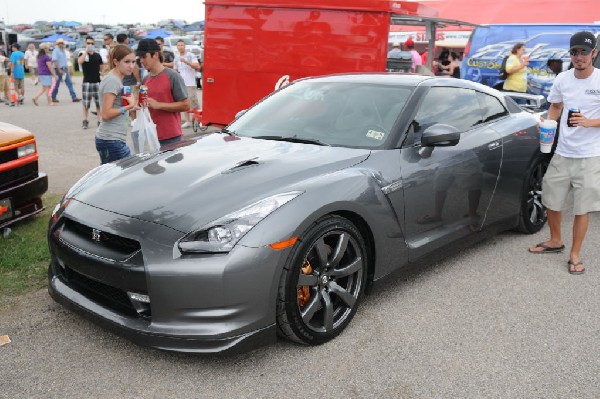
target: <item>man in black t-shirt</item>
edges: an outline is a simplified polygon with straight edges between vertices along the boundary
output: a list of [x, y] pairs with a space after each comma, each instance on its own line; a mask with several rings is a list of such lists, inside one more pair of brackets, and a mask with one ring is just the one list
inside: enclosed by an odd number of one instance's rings
[[100, 81], [100, 68], [103, 63], [102, 58], [95, 48], [95, 42], [93, 38], [89, 36], [86, 39], [86, 49], [80, 53], [78, 57], [78, 62], [83, 73], [82, 97], [83, 111], [83, 121], [82, 128], [87, 129], [89, 125], [88, 118], [88, 113], [91, 106], [92, 99], [94, 99], [96, 106], [96, 113], [100, 113], [99, 94], [98, 96]]

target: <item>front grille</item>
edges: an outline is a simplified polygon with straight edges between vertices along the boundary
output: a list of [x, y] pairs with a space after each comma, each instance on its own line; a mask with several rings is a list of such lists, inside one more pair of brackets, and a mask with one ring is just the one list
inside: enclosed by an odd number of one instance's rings
[[92, 300], [123, 314], [129, 316], [137, 316], [138, 314], [129, 299], [126, 292], [122, 290], [89, 278], [66, 266], [63, 268], [56, 265], [55, 270], [62, 280], [73, 289]]
[[8, 186], [12, 186], [34, 178], [37, 176], [38, 169], [38, 165], [37, 160], [36, 162], [32, 162], [17, 168], [7, 170], [0, 173], [0, 188], [4, 188]]
[[12, 148], [14, 149], [0, 151], [0, 163], [6, 163], [17, 159], [18, 157], [18, 148]]
[[92, 254], [100, 256], [104, 258], [123, 261], [129, 258], [141, 249], [140, 243], [135, 240], [120, 236], [93, 228], [89, 226], [79, 223], [71, 219], [65, 218], [65, 222], [60, 235], [61, 239], [65, 242]]

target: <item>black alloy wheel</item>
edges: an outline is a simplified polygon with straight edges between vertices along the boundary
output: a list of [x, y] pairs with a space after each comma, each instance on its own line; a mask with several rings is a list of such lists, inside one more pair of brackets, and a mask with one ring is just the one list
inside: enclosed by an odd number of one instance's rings
[[363, 293], [367, 274], [367, 252], [365, 241], [356, 227], [347, 219], [337, 216], [327, 216], [310, 227], [292, 253], [281, 276], [277, 307], [277, 321], [279, 334], [296, 342], [312, 345], [317, 345], [328, 341], [341, 333], [354, 316]]
[[534, 162], [530, 168], [524, 183], [522, 198], [521, 213], [518, 230], [525, 233], [533, 234], [541, 230], [547, 220], [547, 214], [545, 206], [542, 203], [542, 181], [549, 164], [549, 158], [546, 156], [540, 156]]

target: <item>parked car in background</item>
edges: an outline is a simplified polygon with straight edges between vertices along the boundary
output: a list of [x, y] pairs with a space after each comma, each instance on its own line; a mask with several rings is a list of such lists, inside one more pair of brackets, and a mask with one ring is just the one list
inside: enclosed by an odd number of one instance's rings
[[201, 47], [203, 47], [204, 37], [204, 31], [188, 31], [190, 32], [186, 32], [186, 36], [190, 37], [195, 45], [197, 45]]
[[57, 301], [140, 344], [175, 351], [216, 352], [247, 349], [275, 340], [276, 334], [302, 344], [315, 345], [329, 341], [342, 332], [353, 318], [367, 287], [400, 268], [446, 255], [503, 230], [516, 229], [529, 234], [540, 231], [547, 219], [540, 198], [541, 181], [550, 156], [539, 152], [538, 120], [500, 92], [467, 80], [414, 75], [381, 73], [336, 75], [298, 80], [260, 101], [221, 131], [163, 148], [162, 152], [140, 154], [96, 168], [72, 187], [53, 213], [48, 232], [50, 252], [49, 293]]
[[45, 37], [49, 34], [48, 33], [40, 31], [39, 29], [26, 29], [21, 32], [21, 34], [30, 37], [34, 39], [40, 39]]
[[35, 137], [30, 132], [13, 125], [0, 122], [0, 229], [5, 227], [15, 222], [36, 214], [43, 210], [42, 195], [47, 191], [48, 183], [46, 174], [38, 171], [38, 155]]
[[570, 57], [568, 53], [570, 36], [576, 32], [584, 30], [591, 32], [600, 37], [600, 24], [504, 24], [484, 25], [475, 28], [471, 34], [461, 66], [461, 78], [481, 83], [492, 87], [503, 84], [499, 72], [504, 57], [510, 55], [512, 47], [517, 43], [525, 43], [525, 54], [529, 56], [528, 73], [528, 93], [547, 96], [554, 80], [555, 75], [549, 68], [547, 64], [549, 59], [562, 60], [566, 66], [563, 70], [567, 69], [570, 62]]
[[169, 36], [164, 38], [164, 48], [171, 51], [175, 54], [177, 54], [177, 47], [176, 45], [178, 40], [183, 40], [186, 45], [186, 49], [191, 52], [200, 59], [203, 59], [203, 49], [198, 45], [193, 43], [192, 38], [185, 36]]

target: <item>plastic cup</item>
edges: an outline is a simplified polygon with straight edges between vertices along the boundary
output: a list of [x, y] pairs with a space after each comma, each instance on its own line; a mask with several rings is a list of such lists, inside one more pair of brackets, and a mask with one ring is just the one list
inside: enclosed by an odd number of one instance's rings
[[543, 120], [540, 124], [540, 151], [543, 153], [550, 153], [553, 145], [556, 132], [557, 128], [557, 122], [553, 120]]

